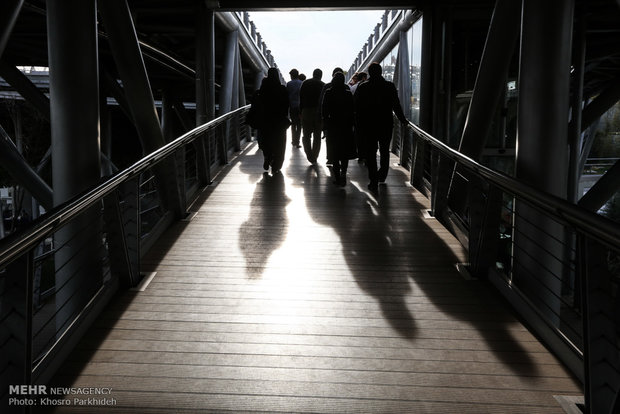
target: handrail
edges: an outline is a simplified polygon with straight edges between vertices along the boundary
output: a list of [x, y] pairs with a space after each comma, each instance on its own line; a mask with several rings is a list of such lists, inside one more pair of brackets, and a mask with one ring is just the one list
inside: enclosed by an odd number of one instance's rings
[[502, 190], [512, 193], [545, 212], [560, 218], [569, 224], [578, 226], [580, 231], [591, 237], [595, 240], [616, 250], [620, 245], [620, 224], [578, 206], [558, 197], [532, 187], [519, 180], [484, 166], [448, 146], [435, 138], [414, 124], [409, 121], [408, 126], [420, 137], [466, 168], [485, 178]]
[[84, 210], [92, 206], [99, 200], [113, 191], [122, 183], [138, 175], [159, 162], [180, 148], [196, 139], [201, 133], [226, 121], [239, 113], [248, 110], [250, 106], [246, 105], [223, 115], [193, 129], [148, 155], [122, 171], [118, 172], [101, 184], [80, 194], [52, 209], [47, 214], [32, 222], [31, 227], [21, 232], [14, 233], [0, 240], [0, 269], [36, 244], [41, 238], [46, 236], [79, 214]]

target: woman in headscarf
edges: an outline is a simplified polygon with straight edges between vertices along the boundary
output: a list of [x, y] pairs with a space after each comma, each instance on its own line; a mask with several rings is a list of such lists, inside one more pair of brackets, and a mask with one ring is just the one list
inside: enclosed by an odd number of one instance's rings
[[349, 160], [357, 157], [353, 132], [354, 120], [354, 113], [353, 96], [344, 81], [344, 75], [340, 72], [335, 74], [332, 80], [330, 88], [326, 90], [323, 100], [322, 107], [322, 115], [324, 128], [328, 133], [333, 143], [328, 148], [329, 153], [327, 158], [333, 161], [332, 174], [333, 180], [335, 184], [342, 186], [346, 185], [346, 176]]
[[269, 68], [267, 77], [263, 79], [261, 86], [258, 92], [261, 108], [260, 112], [262, 117], [259, 128], [259, 132], [261, 137], [261, 147], [263, 151], [264, 159], [263, 167], [267, 171], [271, 165], [272, 174], [279, 173], [283, 164], [286, 146], [286, 130], [290, 125], [290, 121], [288, 117], [289, 101], [286, 87], [281, 83], [279, 73], [277, 68]]

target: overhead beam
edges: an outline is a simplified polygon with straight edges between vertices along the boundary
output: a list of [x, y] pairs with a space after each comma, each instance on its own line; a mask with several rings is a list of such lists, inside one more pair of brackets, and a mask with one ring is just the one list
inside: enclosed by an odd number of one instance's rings
[[50, 120], [50, 102], [47, 96], [33, 84], [27, 76], [14, 66], [0, 60], [0, 77], [4, 78], [11, 86], [43, 116], [48, 120]]
[[218, 11], [291, 11], [310, 10], [314, 11], [319, 10], [374, 10], [397, 9], [409, 9], [417, 6], [421, 6], [426, 1], [384, 0], [383, 1], [369, 0], [335, 1], [325, 0], [316, 0], [309, 2], [278, 0], [259, 1], [251, 0], [218, 0], [219, 6]]

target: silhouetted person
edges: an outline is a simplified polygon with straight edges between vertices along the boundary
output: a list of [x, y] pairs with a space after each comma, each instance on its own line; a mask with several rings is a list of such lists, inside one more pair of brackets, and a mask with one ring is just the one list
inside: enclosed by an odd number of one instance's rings
[[352, 94], [355, 94], [355, 92], [360, 83], [361, 83], [367, 80], [367, 74], [364, 72], [356, 72], [352, 77], [348, 85], [349, 85]]
[[[354, 97], [358, 86], [363, 82], [367, 80], [368, 76], [366, 72], [358, 72], [354, 74], [349, 83], [350, 89]], [[355, 140], [358, 153], [358, 162], [363, 164], [365, 155], [362, 149], [361, 139], [357, 130], [355, 127], [354, 134]]]
[[290, 124], [288, 117], [288, 111], [289, 105], [288, 94], [285, 86], [281, 84], [278, 69], [276, 68], [269, 68], [267, 77], [263, 79], [259, 92], [258, 97], [260, 101], [260, 109], [261, 118], [258, 127], [262, 143], [262, 147], [264, 158], [263, 168], [267, 171], [271, 165], [272, 173], [277, 173], [281, 170], [284, 159], [286, 144], [286, 130]]
[[322, 124], [320, 110], [320, 99], [325, 82], [321, 82], [322, 72], [320, 69], [314, 69], [312, 78], [303, 82], [300, 91], [300, 106], [303, 136], [302, 140], [304, 151], [309, 162], [316, 163], [321, 147], [321, 140]]
[[294, 148], [300, 148], [301, 123], [300, 112], [300, 89], [302, 85], [302, 82], [299, 78], [299, 73], [297, 69], [293, 69], [289, 72], [291, 79], [286, 85], [289, 101], [289, 113], [291, 121], [291, 129], [292, 141], [291, 143]]
[[[327, 165], [333, 165], [333, 161], [329, 157], [332, 152], [330, 149], [331, 141], [330, 137], [328, 133], [326, 133], [325, 136], [326, 140], [327, 154]], [[330, 82], [326, 84], [325, 85], [321, 93], [320, 101], [322, 105], [322, 103], [324, 95], [327, 89], [331, 88], [331, 82]], [[337, 67], [333, 69], [332, 74], [332, 80], [336, 73], [341, 73], [345, 74], [341, 67]], [[345, 85], [346, 89], [349, 89], [348, 85]], [[325, 128], [322, 129], [325, 130]]]
[[305, 74], [301, 73], [300, 75], [299, 73], [299, 78], [302, 82], [306, 80], [306, 78], [307, 78]]
[[[357, 89], [354, 97], [355, 105], [356, 128], [360, 138], [362, 149], [366, 162], [370, 182], [368, 188], [373, 191], [377, 190], [378, 182], [384, 182], [388, 174], [390, 154], [389, 147], [392, 136], [393, 124], [392, 111], [403, 124], [408, 122], [402, 110], [395, 85], [383, 78], [381, 66], [376, 62], [370, 64], [368, 71], [369, 77], [367, 81], [360, 84]], [[376, 157], [377, 146], [379, 147], [380, 157], [380, 167], [378, 171]]]
[[332, 171], [332, 175], [335, 183], [341, 186], [346, 185], [346, 176], [349, 159], [356, 158], [356, 152], [353, 134], [354, 117], [353, 106], [353, 97], [350, 91], [345, 84], [344, 74], [340, 72], [335, 74], [332, 80], [331, 85], [325, 92], [322, 104], [322, 111], [323, 125], [331, 141], [331, 145], [328, 148], [328, 158], [333, 162]]

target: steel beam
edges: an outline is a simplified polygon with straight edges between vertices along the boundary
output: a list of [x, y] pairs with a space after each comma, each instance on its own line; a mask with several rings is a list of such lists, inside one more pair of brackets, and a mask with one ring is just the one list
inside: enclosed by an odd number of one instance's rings
[[419, 127], [428, 132], [432, 131], [433, 107], [433, 88], [435, 73], [433, 69], [433, 53], [438, 53], [433, 48], [433, 35], [434, 31], [433, 26], [438, 23], [434, 16], [437, 12], [437, 6], [432, 6], [428, 5], [423, 11], [422, 24], [421, 67], [420, 104]]
[[[165, 143], [154, 102], [154, 100], [130, 11], [126, 0], [106, 0], [98, 4], [104, 25], [109, 38], [111, 49], [119, 72], [134, 121], [145, 153], [150, 153], [162, 147]], [[176, 218], [181, 217], [183, 210], [179, 189], [175, 172], [174, 159], [170, 158], [154, 168], [158, 184], [158, 188], [161, 200], [167, 209], [172, 211]]]
[[569, 165], [568, 180], [567, 197], [569, 201], [576, 203], [581, 195], [578, 194], [579, 180], [582, 170], [579, 169], [580, 152], [581, 148], [582, 125], [583, 94], [586, 51], [586, 24], [583, 17], [577, 21], [575, 47], [574, 70], [572, 82], [573, 90], [571, 106], [572, 119], [569, 125]]
[[182, 102], [179, 100], [174, 100], [172, 103], [173, 107], [178, 119], [181, 123], [185, 132], [186, 132], [194, 128], [194, 121]]
[[101, 73], [102, 84], [106, 89], [108, 93], [115, 99], [121, 109], [130, 120], [132, 117], [132, 112], [129, 104], [126, 98], [125, 93], [122, 86], [109, 74], [109, 72], [102, 68]]
[[578, 205], [591, 211], [597, 211], [607, 203], [620, 189], [620, 161], [617, 161], [590, 189], [578, 202]]
[[582, 132], [599, 118], [612, 106], [620, 100], [620, 77], [618, 77], [609, 85], [610, 86], [594, 99], [584, 108], [582, 116], [581, 130]]
[[102, 176], [109, 176], [113, 174], [113, 168], [111, 160], [112, 148], [112, 125], [110, 113], [107, 103], [107, 98], [105, 94], [100, 94], [100, 116], [101, 152]]
[[506, 81], [515, 46], [519, 37], [521, 4], [517, 1], [511, 0], [497, 0], [489, 27], [484, 49], [479, 66], [476, 81], [458, 151], [478, 162], [482, 155], [493, 119], [506, 87]]
[[50, 101], [30, 80], [30, 79], [14, 66], [0, 60], [0, 76], [6, 80], [25, 100], [32, 104], [35, 109], [48, 120], [50, 120]]
[[[401, 26], [398, 49], [398, 83], [397, 87], [399, 95], [400, 102], [408, 107], [410, 106], [412, 92], [411, 89], [411, 83], [409, 55], [409, 43], [407, 33], [408, 27]], [[410, 136], [405, 128], [398, 125], [400, 132], [399, 154], [400, 164], [408, 169], [408, 162], [412, 147]]]
[[0, 4], [0, 26], [1, 30], [0, 35], [0, 59], [2, 56], [16, 22], [25, 0], [3, 0]]
[[11, 139], [4, 129], [0, 125], [0, 161], [7, 172], [21, 185], [31, 192], [43, 207], [48, 210], [53, 207], [53, 194], [52, 190], [44, 180], [36, 173], [19, 152]]

